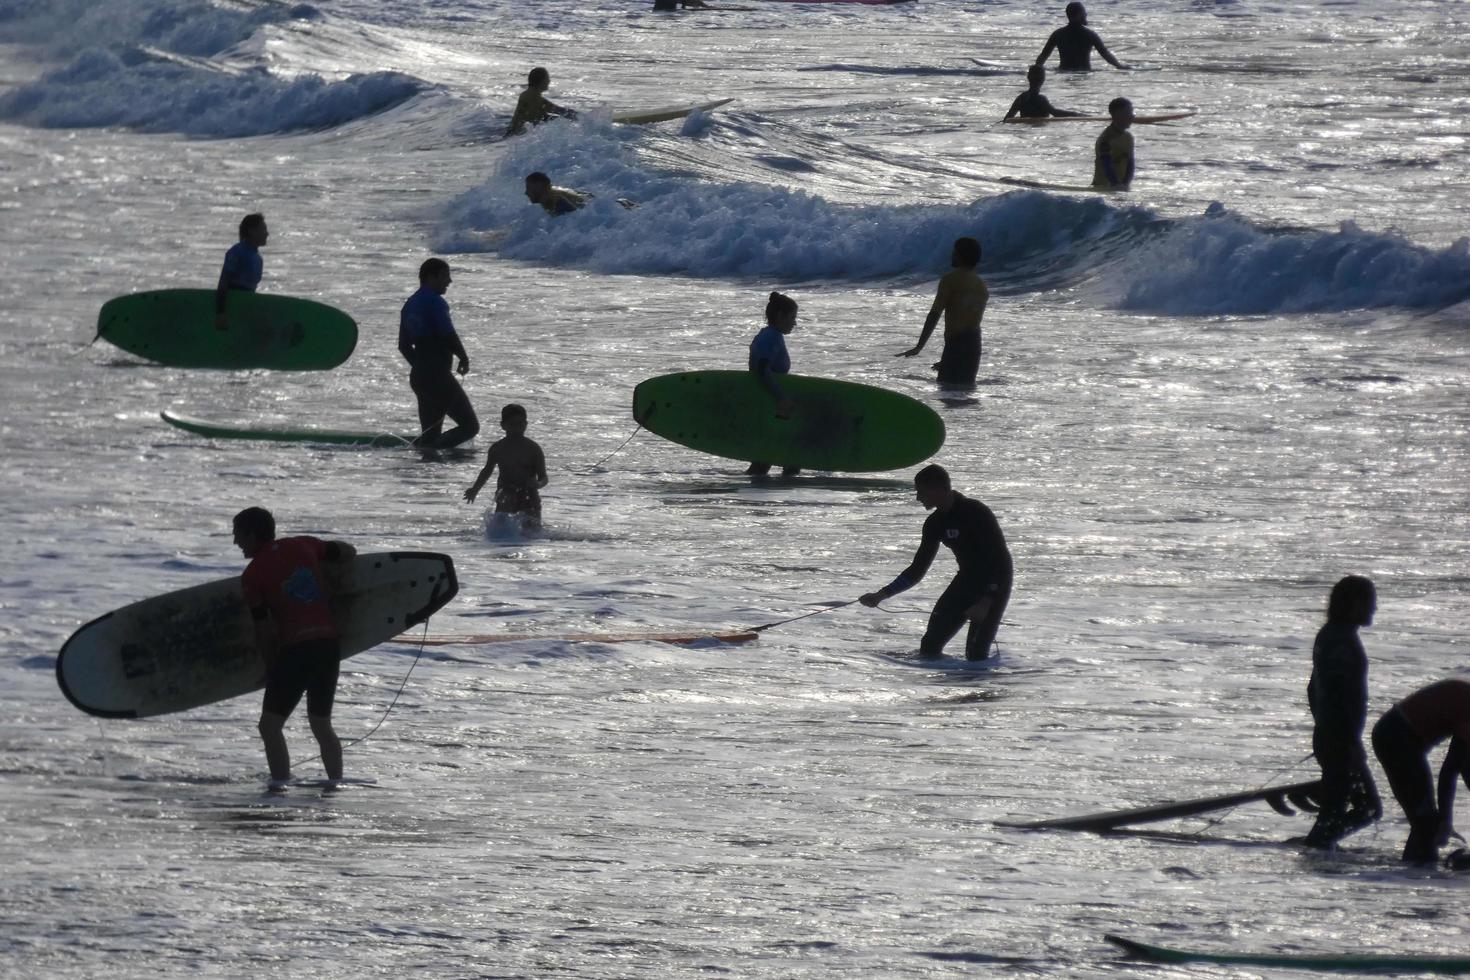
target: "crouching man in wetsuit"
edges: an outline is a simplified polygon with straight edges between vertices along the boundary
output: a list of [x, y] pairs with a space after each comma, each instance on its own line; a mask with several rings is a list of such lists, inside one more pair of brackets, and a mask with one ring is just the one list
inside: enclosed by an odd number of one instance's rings
[[[430, 258], [421, 265], [419, 272], [420, 286], [401, 310], [398, 349], [411, 367], [410, 384], [417, 400], [421, 432], [413, 444], [424, 449], [446, 449], [472, 439], [479, 432], [479, 423], [470, 401], [451, 371], [452, 360], [458, 358], [457, 372], [463, 376], [469, 371], [468, 357], [450, 317], [448, 304], [443, 297], [452, 281], [449, 265], [442, 259]], [[457, 426], [441, 435], [442, 424], [447, 415]]]
[[241, 577], [243, 596], [254, 620], [256, 644], [267, 667], [264, 698], [258, 729], [264, 744], [273, 788], [286, 784], [291, 778], [290, 756], [283, 730], [286, 721], [305, 694], [309, 724], [321, 750], [321, 758], [329, 781], [343, 778], [342, 746], [330, 722], [340, 665], [340, 631], [330, 608], [321, 562], [350, 562], [357, 552], [350, 544], [304, 536], [277, 539], [274, 516], [262, 507], [248, 507], [233, 518], [234, 542], [249, 562]]
[[917, 500], [928, 510], [935, 511], [924, 522], [921, 542], [912, 564], [890, 584], [858, 599], [864, 606], [877, 607], [883, 600], [909, 589], [922, 580], [942, 544], [951, 549], [960, 569], [936, 603], [920, 646], [920, 657], [937, 657], [967, 619], [970, 623], [965, 646], [967, 660], [982, 660], [988, 657], [1011, 592], [1013, 575], [1012, 559], [997, 521], [987, 506], [952, 489], [950, 476], [943, 467], [933, 463], [920, 470], [914, 478]]
[[1310, 847], [1324, 848], [1380, 818], [1383, 810], [1362, 743], [1368, 700], [1367, 682], [1368, 660], [1357, 630], [1372, 623], [1376, 608], [1376, 593], [1372, 581], [1359, 576], [1346, 576], [1336, 583], [1330, 594], [1326, 624], [1318, 631], [1312, 651], [1313, 669], [1306, 694], [1314, 721], [1312, 745], [1322, 773], [1318, 818], [1304, 841]]
[[[1453, 808], [1457, 779], [1463, 779], [1470, 787], [1470, 682], [1451, 678], [1421, 688], [1390, 708], [1376, 724], [1371, 735], [1374, 751], [1387, 776], [1395, 796], [1410, 821], [1410, 832], [1402, 856], [1404, 862], [1434, 863], [1440, 847], [1454, 837]], [[1437, 800], [1428, 759], [1429, 751], [1446, 737], [1451, 740], [1438, 777]]]

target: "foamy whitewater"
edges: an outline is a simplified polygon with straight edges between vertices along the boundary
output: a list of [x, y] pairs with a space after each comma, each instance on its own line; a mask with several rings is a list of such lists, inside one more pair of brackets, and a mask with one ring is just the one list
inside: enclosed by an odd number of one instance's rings
[[[1257, 805], [1125, 836], [1027, 834], [993, 825], [1313, 779], [1305, 685], [1329, 586], [1344, 573], [1369, 574], [1380, 586], [1379, 620], [1367, 630], [1372, 719], [1413, 688], [1467, 667], [1470, 308], [1470, 51], [1463, 3], [1417, 0], [1316, 3], [1098, 1], [1090, 21], [1122, 61], [1157, 70], [1049, 77], [1054, 104], [1095, 113], [1123, 94], [1143, 113], [1198, 108], [1193, 120], [1135, 128], [1139, 177], [1126, 198], [1013, 189], [999, 177], [1085, 184], [1099, 124], [998, 125], [1064, 4], [920, 2], [877, 8], [739, 0], [746, 12], [653, 14], [645, 2], [325, 0], [307, 5], [176, 0], [0, 0], [0, 380], [3, 384], [0, 711], [0, 973], [7, 977], [658, 977], [1261, 976], [1270, 971], [1140, 967], [1103, 943], [1104, 932], [1198, 949], [1466, 955], [1468, 880], [1398, 863], [1406, 823], [1380, 777], [1386, 818], [1327, 855], [1279, 845], [1310, 825]], [[285, 532], [340, 537], [362, 549], [448, 551], [463, 585], [432, 633], [529, 633], [522, 643], [430, 648], [390, 643], [346, 663], [335, 718], [347, 748], [348, 772], [377, 786], [266, 795], [254, 696], [156, 720], [99, 722], [67, 704], [54, 679], [56, 651], [80, 624], [137, 599], [239, 573], [228, 520], [250, 503], [271, 507]], [[937, 460], [999, 516], [1018, 570], [997, 667], [977, 673], [902, 665], [954, 563], [943, 553], [923, 585], [873, 611], [854, 605], [770, 629], [748, 646], [554, 643], [536, 634], [747, 628], [800, 615], [884, 585], [909, 562], [923, 517], [905, 472], [750, 483], [741, 467], [640, 433], [630, 444], [632, 386], [669, 370], [742, 366], [770, 289], [800, 301], [793, 370], [880, 385], [934, 405], [949, 431]], [[92, 338], [102, 302], [144, 288], [212, 287], [241, 215], [257, 209], [270, 221], [263, 289], [332, 303], [359, 320], [358, 351], [332, 373], [202, 372], [153, 367]], [[213, 441], [168, 428], [161, 409], [223, 421], [403, 431], [415, 414], [396, 340], [398, 311], [430, 253], [452, 262], [451, 308], [472, 360], [466, 386], [486, 427], [473, 452], [429, 462], [408, 451]], [[979, 236], [991, 290], [980, 385], [959, 397], [935, 387], [927, 356], [907, 361], [955, 236]], [[523, 537], [461, 501], [508, 401], [524, 403], [550, 466], [545, 532]], [[535, 64], [582, 117], [501, 141], [516, 95]], [[527, 171], [597, 195], [584, 212], [552, 220], [521, 195]], [[612, 125], [611, 113], [734, 98], [715, 113], [644, 127]], [[301, 777], [320, 772], [300, 713], [287, 730]]]

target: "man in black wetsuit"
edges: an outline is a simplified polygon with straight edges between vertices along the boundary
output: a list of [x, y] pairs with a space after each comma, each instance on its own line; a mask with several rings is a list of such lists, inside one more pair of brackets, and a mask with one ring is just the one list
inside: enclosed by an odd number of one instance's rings
[[1359, 576], [1346, 576], [1335, 584], [1330, 596], [1326, 623], [1317, 634], [1313, 648], [1313, 668], [1307, 692], [1314, 723], [1313, 750], [1323, 773], [1319, 815], [1305, 842], [1310, 847], [1329, 848], [1338, 840], [1380, 818], [1383, 810], [1362, 743], [1367, 707], [1367, 657], [1357, 632], [1360, 626], [1371, 625], [1376, 607], [1376, 593], [1372, 581]]
[[1004, 118], [1009, 119], [1018, 115], [1024, 119], [1037, 119], [1051, 117], [1070, 117], [1083, 115], [1083, 113], [1059, 109], [1053, 106], [1040, 90], [1045, 81], [1046, 73], [1044, 66], [1038, 63], [1031, 65], [1027, 72], [1028, 90], [1018, 95]]
[[884, 600], [916, 585], [925, 576], [941, 543], [952, 550], [960, 570], [937, 601], [920, 646], [920, 657], [937, 657], [967, 619], [970, 623], [965, 647], [967, 660], [986, 660], [1010, 596], [1013, 576], [1012, 559], [997, 521], [987, 506], [952, 489], [950, 477], [945, 468], [934, 463], [920, 470], [914, 478], [917, 500], [928, 510], [934, 510], [923, 525], [921, 543], [910, 566], [890, 584], [858, 599], [864, 606], [875, 607]]
[[1065, 8], [1068, 24], [1052, 33], [1036, 61], [1038, 65], [1044, 64], [1054, 48], [1059, 51], [1059, 71], [1091, 71], [1090, 55], [1094, 47], [1103, 59], [1117, 68], [1126, 70], [1128, 66], [1118, 61], [1108, 50], [1099, 36], [1087, 26], [1087, 14], [1081, 2], [1070, 2]]

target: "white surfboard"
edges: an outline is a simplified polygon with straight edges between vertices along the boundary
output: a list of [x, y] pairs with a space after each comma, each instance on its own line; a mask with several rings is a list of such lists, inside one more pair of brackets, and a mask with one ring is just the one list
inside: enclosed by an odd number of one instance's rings
[[[58, 658], [56, 672], [61, 692], [79, 709], [100, 717], [141, 718], [185, 710], [246, 694], [264, 687], [265, 665], [254, 645], [254, 626], [242, 593], [239, 575], [135, 602], [81, 626], [66, 642]], [[342, 632], [341, 653], [344, 659], [392, 638], [442, 608], [457, 592], [458, 585], [451, 557], [433, 553], [391, 552], [361, 555], [343, 566], [325, 566], [333, 613]]]
[[[1112, 121], [1110, 116], [1083, 115], [1085, 116], [1010, 117], [1002, 121], [1006, 123], [1038, 125], [1063, 122], [1081, 122], [1106, 124]], [[1186, 110], [1172, 113], [1135, 116], [1132, 122], [1136, 124], [1156, 124], [1192, 118], [1198, 114], [1197, 110]]]
[[706, 103], [689, 106], [677, 106], [645, 111], [633, 111], [612, 114], [612, 122], [624, 124], [649, 124], [686, 117], [696, 112], [707, 112], [732, 102], [734, 98], [727, 98]]

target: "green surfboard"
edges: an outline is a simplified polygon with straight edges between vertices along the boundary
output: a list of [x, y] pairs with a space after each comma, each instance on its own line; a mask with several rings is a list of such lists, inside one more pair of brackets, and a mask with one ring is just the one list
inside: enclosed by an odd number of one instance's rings
[[1285, 968], [1319, 972], [1448, 974], [1459, 975], [1470, 973], [1470, 956], [1446, 956], [1398, 955], [1373, 953], [1345, 954], [1213, 952], [1191, 951], [1148, 944], [1116, 935], [1105, 935], [1105, 939], [1133, 957], [1161, 963], [1179, 963], [1196, 962], [1244, 966]]
[[634, 418], [661, 437], [699, 451], [726, 458], [827, 471], [865, 472], [898, 469], [923, 461], [939, 450], [945, 439], [945, 426], [935, 410], [908, 396], [864, 384], [794, 375], [781, 375], [779, 384], [796, 406], [788, 419], [777, 417], [777, 403], [750, 371], [697, 371], [665, 375], [646, 380], [635, 387], [633, 405]]
[[159, 413], [164, 421], [179, 429], [207, 437], [250, 440], [328, 444], [379, 447], [403, 447], [411, 444], [416, 434], [400, 435], [382, 432], [378, 433], [312, 428], [301, 429], [213, 422], [164, 411]]
[[98, 336], [126, 351], [167, 366], [223, 369], [328, 370], [341, 364], [352, 354], [357, 341], [357, 326], [350, 316], [332, 307], [311, 300], [233, 290], [226, 297], [227, 328], [221, 331], [215, 327], [215, 290], [169, 289], [137, 293], [108, 300], [99, 313]]

